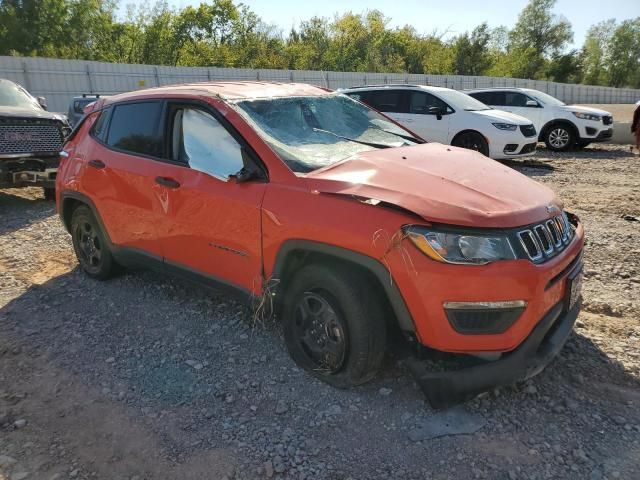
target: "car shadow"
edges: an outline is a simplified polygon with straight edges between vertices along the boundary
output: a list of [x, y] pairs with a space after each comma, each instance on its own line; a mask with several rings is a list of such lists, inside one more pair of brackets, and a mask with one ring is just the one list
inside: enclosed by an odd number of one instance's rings
[[549, 163], [533, 159], [524, 159], [520, 160], [510, 159], [504, 159], [502, 160], [498, 160], [500, 163], [528, 176], [543, 176], [551, 174], [555, 171], [555, 167]]
[[44, 199], [44, 195], [40, 189], [0, 189], [0, 220], [0, 235], [15, 231], [37, 222], [53, 215], [56, 213], [55, 202]]
[[585, 160], [589, 160], [604, 159], [609, 160], [613, 158], [619, 158], [628, 157], [633, 154], [629, 151], [629, 146], [625, 146], [615, 145], [616, 148], [608, 148], [606, 144], [594, 144], [581, 149], [575, 149], [564, 152], [555, 152], [547, 148], [543, 145], [537, 149], [539, 155], [555, 159], [581, 157], [582, 155], [586, 155]]

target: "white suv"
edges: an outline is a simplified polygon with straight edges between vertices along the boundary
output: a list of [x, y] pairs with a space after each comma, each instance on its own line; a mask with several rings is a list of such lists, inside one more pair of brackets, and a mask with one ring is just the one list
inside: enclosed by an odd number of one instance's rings
[[476, 150], [494, 159], [502, 159], [529, 155], [535, 152], [537, 143], [537, 133], [531, 121], [517, 115], [493, 109], [465, 94], [448, 88], [402, 84], [392, 85], [355, 87], [341, 90], [341, 92], [370, 106], [385, 114], [426, 140]]
[[583, 148], [592, 142], [600, 142], [610, 140], [613, 134], [613, 115], [607, 111], [579, 106], [567, 105], [554, 97], [536, 90], [523, 88], [493, 88], [489, 89], [478, 89], [466, 91], [469, 95], [486, 104], [527, 118], [534, 124], [539, 134], [539, 139], [545, 142], [548, 148], [554, 151], [564, 151], [574, 147]]

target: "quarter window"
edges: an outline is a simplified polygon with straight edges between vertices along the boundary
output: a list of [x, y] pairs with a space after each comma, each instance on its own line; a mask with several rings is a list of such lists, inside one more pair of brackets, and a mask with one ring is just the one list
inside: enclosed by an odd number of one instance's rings
[[143, 102], [139, 103], [118, 105], [114, 107], [107, 140], [107, 144], [115, 148], [129, 152], [157, 157], [162, 157], [163, 143], [159, 130], [162, 108], [162, 102]]
[[497, 91], [498, 92], [488, 92], [472, 93], [471, 96], [475, 98], [481, 102], [487, 105], [496, 106], [505, 106], [505, 93]]
[[174, 120], [173, 143], [173, 159], [185, 163], [193, 169], [203, 172], [220, 179], [225, 180], [237, 173], [243, 168], [242, 148], [229, 132], [211, 115], [199, 109], [186, 108], [177, 111]]
[[515, 92], [506, 92], [506, 101], [505, 105], [512, 107], [525, 107], [527, 102], [528, 98], [527, 96], [521, 93]]

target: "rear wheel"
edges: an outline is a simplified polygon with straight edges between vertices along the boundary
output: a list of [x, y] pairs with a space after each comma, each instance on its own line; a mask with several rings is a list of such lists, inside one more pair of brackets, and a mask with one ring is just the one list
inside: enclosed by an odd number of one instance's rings
[[114, 274], [116, 266], [106, 241], [105, 236], [91, 210], [87, 206], [83, 205], [76, 208], [73, 212], [71, 222], [71, 230], [73, 246], [78, 260], [84, 271], [90, 276], [97, 279], [104, 279], [108, 278]]
[[550, 126], [547, 130], [544, 137], [544, 141], [548, 149], [555, 151], [567, 151], [571, 146], [575, 144], [575, 136], [571, 128], [562, 124]]
[[373, 295], [374, 290], [366, 278], [343, 267], [311, 264], [304, 267], [294, 275], [285, 294], [283, 316], [285, 341], [290, 354], [298, 365], [316, 377], [338, 388], [346, 388], [367, 382], [375, 376], [384, 358], [386, 343], [386, 327], [383, 310]]
[[480, 133], [476, 132], [465, 132], [456, 136], [451, 144], [454, 146], [477, 151], [481, 153], [486, 156], [489, 156], [489, 149], [488, 144], [484, 137]]

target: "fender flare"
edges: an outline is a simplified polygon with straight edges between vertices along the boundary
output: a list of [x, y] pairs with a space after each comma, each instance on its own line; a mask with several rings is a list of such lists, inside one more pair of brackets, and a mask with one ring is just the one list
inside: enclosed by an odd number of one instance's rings
[[355, 264], [369, 272], [380, 284], [396, 317], [398, 324], [403, 332], [416, 332], [413, 319], [397, 286], [392, 280], [391, 274], [387, 267], [375, 258], [344, 248], [329, 244], [309, 240], [293, 239], [284, 241], [278, 251], [272, 272], [272, 278], [279, 278], [285, 273], [286, 267], [292, 253], [296, 252], [315, 253], [324, 255]]

